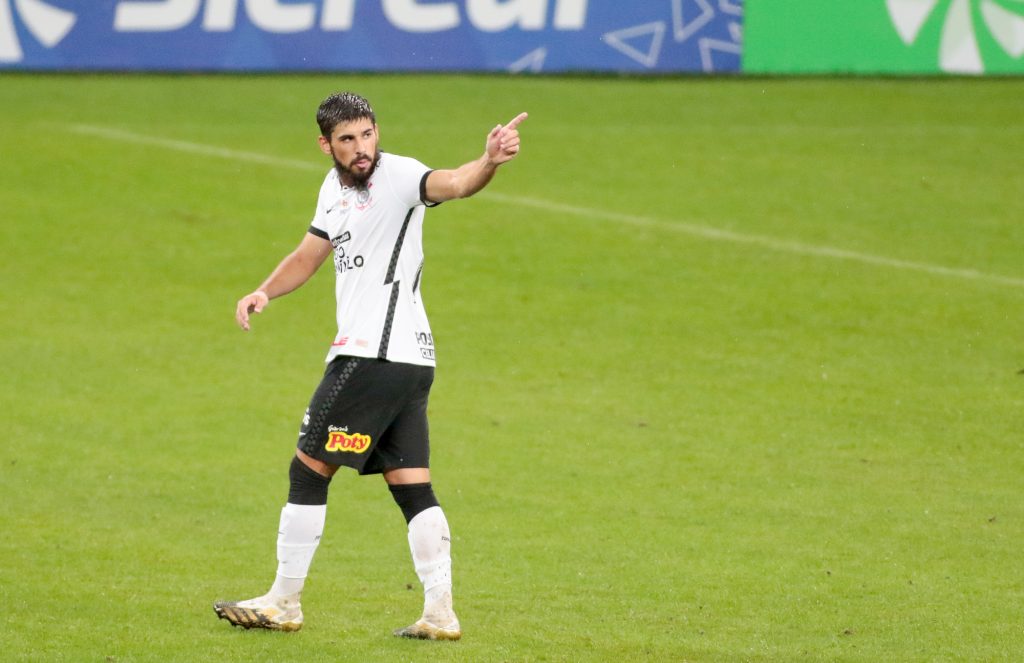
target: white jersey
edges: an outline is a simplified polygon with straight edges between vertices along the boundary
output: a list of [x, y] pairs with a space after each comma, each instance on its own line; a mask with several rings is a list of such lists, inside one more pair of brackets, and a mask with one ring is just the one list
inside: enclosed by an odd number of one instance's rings
[[374, 173], [364, 188], [351, 188], [341, 184], [335, 168], [329, 172], [321, 186], [316, 211], [308, 232], [330, 241], [334, 248], [338, 331], [327, 356], [328, 362], [338, 355], [381, 358], [389, 361], [430, 366], [435, 364], [433, 339], [420, 293], [420, 284], [423, 266], [422, 227], [425, 207], [434, 205], [424, 201], [426, 176], [432, 171], [417, 160], [383, 152]]

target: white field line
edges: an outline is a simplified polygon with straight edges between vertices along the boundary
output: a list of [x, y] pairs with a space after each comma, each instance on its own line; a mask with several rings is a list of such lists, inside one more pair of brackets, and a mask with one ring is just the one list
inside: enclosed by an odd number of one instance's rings
[[678, 221], [665, 221], [647, 217], [574, 206], [537, 199], [486, 192], [487, 198], [507, 203], [538, 208], [548, 211], [576, 215], [696, 236], [705, 239], [755, 245], [777, 251], [809, 256], [833, 258], [952, 277], [990, 282], [1019, 287], [1024, 287], [1024, 279], [984, 273], [974, 269], [954, 268], [891, 258], [820, 245], [812, 245], [794, 241], [753, 234], [741, 233]]
[[70, 128], [78, 133], [100, 137], [122, 142], [159, 147], [176, 151], [223, 158], [280, 167], [318, 171], [326, 174], [328, 166], [305, 161], [276, 157], [254, 152], [242, 151], [185, 141], [161, 138], [110, 128], [87, 125], [74, 125]]
[[[987, 273], [973, 269], [955, 268], [891, 258], [826, 246], [817, 245], [753, 234], [735, 232], [687, 222], [662, 220], [655, 218], [571, 205], [540, 199], [496, 193], [486, 190], [476, 195], [497, 202], [565, 214], [688, 235], [703, 239], [753, 245], [784, 253], [851, 261], [930, 274], [1024, 288], [1024, 279]], [[176, 151], [267, 165], [326, 173], [326, 166], [307, 161], [291, 159], [179, 140], [167, 139], [111, 128], [88, 125], [75, 125], [70, 128], [75, 132], [133, 144], [150, 145]]]

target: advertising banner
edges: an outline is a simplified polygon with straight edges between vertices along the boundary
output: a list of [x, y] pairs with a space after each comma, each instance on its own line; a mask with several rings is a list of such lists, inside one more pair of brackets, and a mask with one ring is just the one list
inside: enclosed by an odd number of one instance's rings
[[590, 71], [638, 73], [673, 72], [736, 72], [740, 64], [743, 12], [741, 0], [415, 0], [0, 0], [0, 70], [295, 71], [474, 71], [543, 72]]
[[827, 73], [838, 72], [926, 74], [1024, 74], [1024, 0], [752, 0], [747, 7], [743, 70], [754, 73]]

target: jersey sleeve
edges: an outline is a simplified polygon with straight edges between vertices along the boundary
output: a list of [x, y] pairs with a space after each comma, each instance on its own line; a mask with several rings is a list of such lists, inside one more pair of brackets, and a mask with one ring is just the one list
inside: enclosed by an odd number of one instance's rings
[[435, 207], [441, 204], [441, 202], [436, 202], [430, 201], [427, 197], [426, 188], [428, 176], [434, 171], [432, 170], [427, 170], [422, 176], [420, 182], [420, 189], [419, 200], [427, 207]]
[[410, 207], [421, 205], [432, 207], [440, 204], [427, 200], [426, 195], [426, 179], [433, 170], [414, 158], [397, 156], [389, 154], [387, 158], [393, 162], [390, 166], [392, 175], [390, 179], [392, 188], [401, 201]]
[[330, 236], [326, 220], [328, 205], [328, 191], [330, 180], [330, 173], [325, 180], [320, 190], [313, 218], [307, 232], [323, 239], [330, 240]]

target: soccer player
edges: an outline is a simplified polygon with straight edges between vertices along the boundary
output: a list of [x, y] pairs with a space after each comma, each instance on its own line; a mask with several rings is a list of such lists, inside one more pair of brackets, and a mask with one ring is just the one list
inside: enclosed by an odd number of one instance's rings
[[435, 367], [434, 345], [420, 292], [423, 265], [422, 228], [425, 208], [476, 193], [488, 184], [499, 166], [515, 158], [520, 150], [519, 124], [528, 116], [524, 113], [488, 132], [483, 155], [453, 170], [432, 170], [415, 159], [379, 151], [380, 130], [369, 102], [354, 93], [338, 93], [327, 98], [318, 109], [319, 147], [335, 164], [323, 182], [310, 228], [296, 249], [285, 257], [258, 289], [238, 300], [235, 319], [244, 330], [250, 330], [250, 314], [262, 312], [271, 300], [291, 292], [306, 282], [333, 251], [338, 332], [328, 353], [326, 373], [311, 399], [300, 429], [296, 453], [289, 468], [290, 488], [277, 535], [277, 576], [266, 595], [241, 602], [215, 602], [216, 615], [242, 627], [294, 631], [303, 625], [300, 598], [307, 573], [324, 529], [329, 481], [341, 465], [363, 474], [382, 474], [405, 518], [414, 567], [425, 591], [422, 617], [410, 626], [395, 631], [395, 636], [439, 640], [458, 640], [462, 630], [453, 608], [449, 525], [431, 487], [426, 407]]

